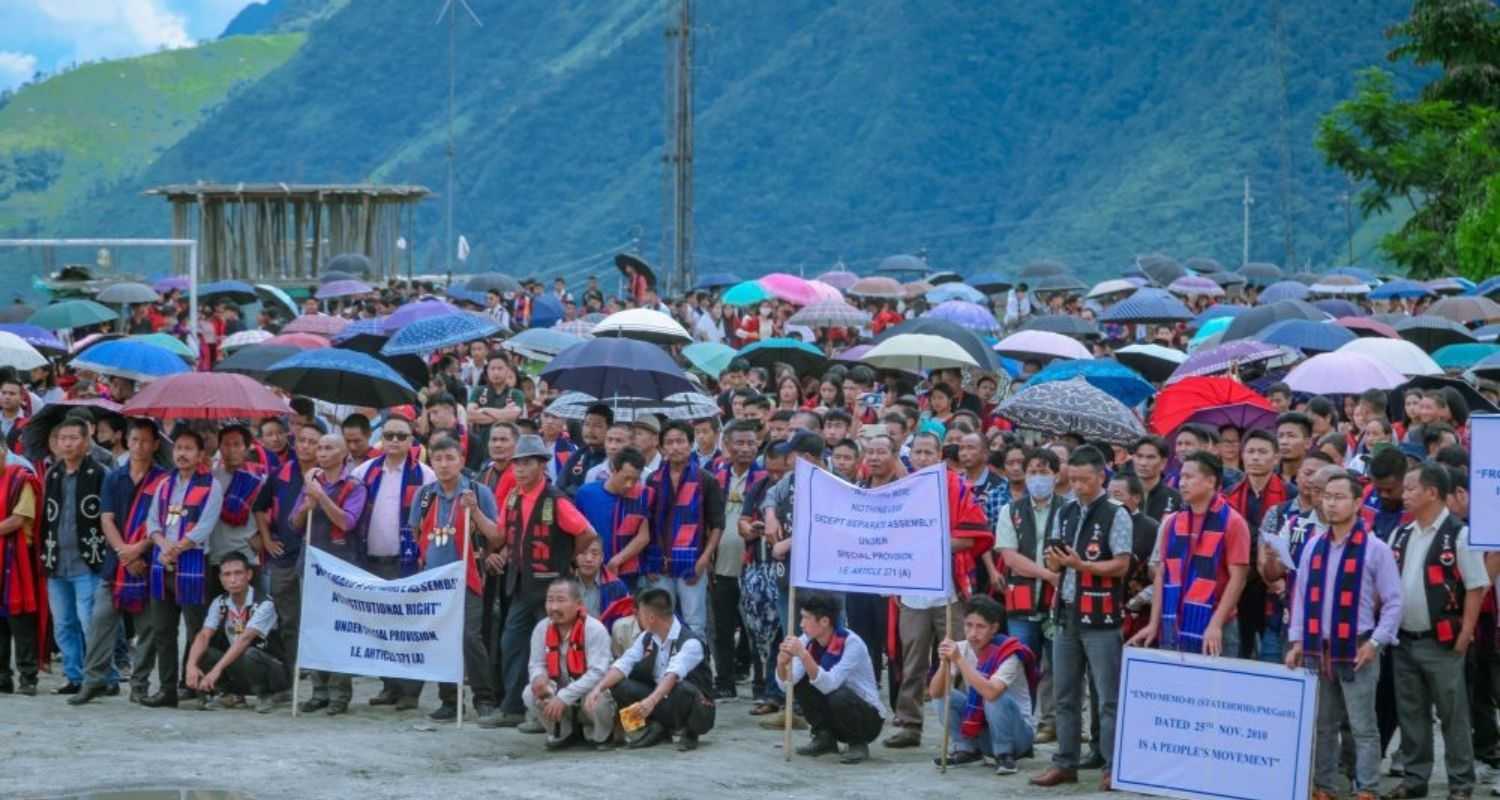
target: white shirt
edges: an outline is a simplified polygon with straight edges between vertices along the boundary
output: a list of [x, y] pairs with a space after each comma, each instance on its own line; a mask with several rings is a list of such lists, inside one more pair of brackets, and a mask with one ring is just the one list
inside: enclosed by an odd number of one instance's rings
[[[260, 602], [257, 607], [254, 587], [248, 587], [244, 604], [237, 605], [233, 603], [228, 593], [220, 595], [210, 604], [202, 627], [209, 630], [217, 630], [221, 621], [231, 617], [230, 611], [241, 615], [249, 608], [254, 607], [253, 613], [244, 622], [244, 629], [253, 630], [264, 639], [275, 627], [278, 617], [273, 603], [268, 601]], [[224, 631], [232, 645], [238, 633], [232, 629]]]
[[[1034, 730], [1037, 720], [1033, 717], [1029, 683], [1026, 676], [1024, 661], [1018, 657], [1011, 657], [1004, 660], [994, 673], [985, 677], [992, 678], [998, 675], [1006, 690], [1005, 694], [1013, 698], [1017, 703], [1025, 720]], [[965, 639], [956, 643], [963, 661], [977, 670], [979, 666], [977, 654]], [[952, 685], [958, 686], [961, 673], [956, 664], [950, 667], [954, 681]], [[1011, 688], [1018, 688], [1012, 693]]]
[[[566, 671], [566, 659], [569, 651], [568, 632], [560, 632], [559, 658], [561, 667], [560, 678], [567, 684], [556, 691], [558, 698], [566, 704], [573, 705], [580, 701], [596, 686], [606, 673], [610, 663], [611, 648], [609, 632], [599, 620], [580, 612], [579, 619], [584, 625], [585, 673], [577, 678], [571, 678]], [[546, 640], [548, 629], [554, 625], [550, 619], [544, 618], [537, 623], [532, 632], [528, 669], [530, 683], [548, 676], [546, 662], [547, 653]]]
[[609, 458], [602, 462], [589, 469], [585, 474], [585, 483], [600, 482], [606, 481], [611, 473]]
[[[368, 461], [355, 470], [354, 477], [363, 484], [371, 469], [384, 469], [376, 497], [366, 498], [371, 508], [367, 530], [367, 555], [385, 557], [400, 555], [400, 531], [404, 518], [401, 512], [402, 474], [404, 465], [398, 465], [394, 470], [388, 467], [383, 455]], [[418, 464], [422, 476], [421, 487], [436, 482], [435, 472], [425, 464]]]
[[652, 666], [653, 679], [659, 682], [669, 673], [676, 675], [679, 681], [683, 680], [703, 661], [705, 653], [698, 639], [690, 639], [684, 642], [676, 654], [672, 655], [667, 642], [678, 638], [681, 634], [682, 622], [675, 619], [665, 641], [649, 631], [643, 631], [623, 654], [613, 663], [613, 668], [628, 676], [645, 657], [645, 643], [649, 636], [657, 646], [655, 662]]
[[[872, 663], [866, 645], [858, 635], [850, 630], [844, 643], [844, 651], [838, 662], [830, 669], [820, 669], [816, 677], [810, 680], [811, 685], [826, 695], [846, 685], [860, 698], [875, 708], [883, 719], [889, 719], [891, 715], [882, 698], [880, 690], [875, 680]], [[793, 658], [790, 665], [790, 681], [782, 680], [778, 669], [776, 673], [777, 684], [785, 691], [789, 691], [806, 676], [805, 666], [800, 658]], [[810, 647], [811, 638], [804, 634], [798, 637], [805, 647]]]
[[[1450, 515], [1444, 508], [1429, 527], [1423, 527], [1418, 523], [1412, 522], [1413, 530], [1404, 549], [1401, 568], [1402, 610], [1400, 630], [1412, 633], [1422, 633], [1431, 630], [1431, 620], [1427, 603], [1425, 574], [1428, 552], [1437, 531]], [[1469, 547], [1469, 528], [1464, 526], [1456, 541], [1457, 566], [1467, 591], [1488, 588], [1489, 580], [1482, 555]]]
[[692, 332], [696, 340], [704, 342], [722, 343], [725, 337], [724, 325], [722, 320], [716, 320], [709, 314], [702, 314], [695, 324]]

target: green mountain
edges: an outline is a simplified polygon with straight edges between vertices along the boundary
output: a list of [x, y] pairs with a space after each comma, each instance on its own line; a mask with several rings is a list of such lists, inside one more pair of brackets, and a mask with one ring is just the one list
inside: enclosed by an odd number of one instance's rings
[[[696, 3], [696, 254], [698, 271], [822, 270], [837, 259], [864, 270], [889, 253], [925, 250], [932, 265], [968, 271], [1056, 256], [1091, 276], [1115, 275], [1137, 253], [1154, 250], [1240, 262], [1243, 179], [1249, 175], [1253, 192], [1251, 260], [1320, 265], [1345, 261], [1344, 179], [1326, 168], [1312, 145], [1318, 118], [1352, 91], [1356, 69], [1384, 61], [1384, 28], [1408, 13], [1409, 0], [1233, 4], [1186, 0], [1000, 4], [947, 0], [784, 0], [765, 3]], [[657, 253], [661, 226], [664, 28], [669, 2], [617, 0], [607, 3], [470, 0], [484, 27], [460, 14], [458, 32], [456, 229], [474, 245], [470, 266], [543, 276], [606, 270], [604, 255], [634, 239], [649, 260]], [[183, 181], [400, 182], [446, 188], [447, 29], [432, 24], [435, 7], [401, 0], [361, 0], [316, 17], [295, 56], [232, 96], [143, 170], [104, 188], [78, 193], [52, 225], [64, 230], [163, 235], [169, 230], [166, 204], [138, 194], [151, 185]], [[409, 234], [422, 265], [440, 262], [444, 201], [435, 198], [417, 207]]]

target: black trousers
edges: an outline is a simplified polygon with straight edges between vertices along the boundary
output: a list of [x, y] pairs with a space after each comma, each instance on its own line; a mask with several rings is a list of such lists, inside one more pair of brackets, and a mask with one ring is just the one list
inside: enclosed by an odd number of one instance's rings
[[483, 622], [483, 637], [488, 647], [490, 656], [489, 671], [492, 684], [495, 688], [496, 704], [503, 704], [506, 691], [503, 668], [504, 663], [501, 650], [502, 630], [508, 607], [507, 599], [503, 590], [503, 576], [495, 575], [485, 575], [485, 582]]
[[[489, 649], [483, 637], [482, 619], [483, 613], [483, 596], [465, 590], [463, 645], [465, 680], [472, 689], [475, 706], [494, 705], [494, 691], [489, 668], [490, 660]], [[458, 699], [457, 685], [450, 683], [439, 683], [439, 699], [444, 704], [456, 704]]]
[[[701, 736], [712, 729], [715, 715], [712, 701], [707, 698], [692, 684], [679, 682], [669, 694], [657, 705], [648, 719], [661, 725], [670, 731], [688, 731]], [[655, 685], [628, 678], [612, 687], [611, 693], [619, 708], [624, 708], [646, 698], [656, 689]]]
[[831, 734], [836, 741], [852, 744], [868, 744], [878, 737], [884, 721], [875, 707], [860, 697], [847, 686], [842, 686], [831, 693], [826, 694], [811, 685], [805, 676], [794, 686], [794, 697], [815, 736], [825, 732]]
[[1376, 704], [1377, 720], [1380, 736], [1381, 756], [1387, 752], [1390, 742], [1399, 726], [1395, 698], [1393, 656], [1391, 648], [1382, 648], [1380, 655], [1381, 661], [1381, 670], [1376, 691]]
[[740, 589], [738, 577], [713, 575], [709, 587], [713, 634], [712, 650], [715, 687], [722, 689], [733, 690], [735, 686], [736, 666], [736, 632], [744, 628], [739, 608], [740, 600]]
[[[216, 688], [221, 692], [243, 695], [268, 695], [288, 689], [290, 684], [288, 669], [282, 661], [261, 647], [251, 647], [225, 669]], [[224, 651], [214, 647], [208, 647], [200, 659], [198, 667], [206, 673], [223, 657]]]
[[[398, 557], [374, 557], [368, 559], [363, 565], [371, 574], [383, 579], [392, 580], [402, 577], [400, 564]], [[419, 696], [423, 687], [422, 681], [381, 677], [383, 694], [390, 696], [402, 696], [414, 698]]]
[[849, 593], [845, 600], [845, 615], [848, 629], [856, 633], [865, 644], [870, 657], [873, 670], [878, 679], [883, 673], [884, 651], [887, 635], [887, 621], [889, 602], [885, 597], [872, 594], [861, 594]]
[[154, 640], [156, 644], [158, 674], [160, 691], [169, 694], [176, 693], [179, 683], [179, 622], [186, 628], [187, 641], [191, 642], [201, 629], [207, 613], [207, 607], [200, 605], [179, 605], [174, 596], [169, 594], [163, 599], [150, 599], [150, 610]]
[[1487, 632], [1478, 635], [1466, 655], [1466, 682], [1471, 702], [1472, 743], [1476, 759], [1483, 760], [1493, 757], [1500, 744], [1500, 729], [1497, 729], [1495, 695], [1500, 688], [1495, 682], [1491, 667], [1496, 657], [1494, 632], [1496, 623], [1493, 615], [1481, 614], [1476, 630]]
[[21, 686], [34, 686], [38, 679], [37, 619], [35, 614], [24, 614], [0, 618], [0, 685], [8, 687], [12, 685], [11, 659], [14, 651], [15, 666]]

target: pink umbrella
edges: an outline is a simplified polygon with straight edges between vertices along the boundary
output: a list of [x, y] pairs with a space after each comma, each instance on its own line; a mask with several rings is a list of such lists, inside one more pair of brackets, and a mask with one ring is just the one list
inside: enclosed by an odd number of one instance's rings
[[326, 337], [331, 337], [336, 335], [348, 325], [349, 321], [339, 317], [325, 314], [307, 314], [297, 317], [282, 328], [281, 332], [286, 334], [303, 333]]
[[841, 291], [847, 291], [859, 278], [856, 274], [843, 270], [833, 270], [817, 276], [816, 281], [827, 284]]
[[759, 279], [760, 285], [769, 293], [778, 299], [800, 306], [805, 306], [817, 301], [818, 297], [817, 291], [805, 279], [784, 273], [771, 273]]
[[1400, 335], [1392, 326], [1374, 319], [1359, 317], [1343, 317], [1334, 320], [1335, 323], [1352, 331], [1361, 337], [1374, 336], [1392, 338], [1396, 338]]
[[1309, 358], [1291, 370], [1285, 377], [1286, 384], [1294, 391], [1313, 395], [1326, 394], [1357, 394], [1370, 389], [1390, 390], [1406, 382], [1406, 376], [1387, 364], [1360, 353], [1349, 351], [1334, 351]]
[[817, 293], [817, 302], [845, 302], [843, 293], [836, 287], [818, 279], [814, 279], [807, 282]]
[[303, 350], [324, 348], [329, 347], [329, 340], [323, 337], [308, 333], [284, 333], [267, 340], [261, 344], [276, 346], [284, 346], [295, 347]]

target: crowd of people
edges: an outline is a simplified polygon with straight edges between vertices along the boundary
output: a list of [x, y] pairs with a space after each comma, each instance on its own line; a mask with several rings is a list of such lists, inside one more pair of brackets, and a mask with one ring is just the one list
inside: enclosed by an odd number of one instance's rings
[[[798, 334], [830, 354], [923, 314], [919, 298], [866, 300], [867, 326], [810, 330], [790, 322], [796, 305], [776, 298], [737, 308], [709, 290], [662, 302], [648, 273], [629, 269], [621, 296], [607, 296], [592, 276], [576, 300], [563, 282], [467, 295], [460, 300], [507, 332], [426, 355], [430, 378], [411, 405], [367, 409], [290, 396], [290, 416], [212, 424], [114, 416], [84, 405], [47, 417], [45, 436], [25, 435], [50, 402], [98, 397], [127, 402], [134, 382], [51, 365], [24, 375], [0, 368], [0, 428], [9, 446], [0, 489], [0, 693], [35, 695], [39, 669], [56, 647], [67, 703], [76, 707], [124, 693], [144, 709], [212, 704], [276, 713], [294, 682], [304, 549], [313, 545], [385, 579], [455, 562], [467, 551], [463, 670], [479, 725], [543, 734], [546, 747], [695, 747], [734, 698], [772, 730], [791, 723], [810, 732], [796, 754], [861, 763], [877, 740], [887, 749], [920, 747], [932, 719], [947, 720], [947, 765], [990, 763], [998, 775], [1015, 774], [1040, 744], [1056, 743], [1049, 762], [1029, 778], [1038, 788], [1076, 783], [1087, 769], [1109, 790], [1121, 654], [1127, 645], [1272, 662], [1317, 672], [1319, 687], [1314, 797], [1425, 797], [1434, 772], [1434, 716], [1442, 732], [1449, 797], [1470, 797], [1478, 763], [1500, 765], [1494, 577], [1500, 558], [1469, 547], [1469, 400], [1453, 387], [1331, 396], [1307, 396], [1262, 375], [1272, 422], [1251, 427], [1191, 425], [1129, 441], [1017, 427], [999, 407], [1046, 359], [1022, 359], [1015, 376], [965, 368], [913, 374], [825, 358], [816, 371], [734, 357], [716, 373], [690, 370], [715, 411], [697, 415], [634, 413], [593, 401], [576, 420], [550, 405], [558, 396], [504, 340], [529, 326], [541, 298], [563, 309], [562, 322], [636, 307], [672, 316], [695, 340], [738, 347]], [[954, 593], [945, 599], [803, 592], [788, 606], [796, 461], [803, 460], [863, 487], [878, 487], [946, 462]], [[1043, 309], [1091, 321], [1104, 309], [1067, 290], [1033, 299], [1022, 285], [992, 299], [998, 329], [1021, 329]], [[329, 309], [310, 299], [302, 311], [371, 320], [440, 292], [430, 284], [397, 281]], [[1098, 358], [1137, 342], [1184, 345], [1193, 329], [1187, 324], [1110, 326], [1084, 340]], [[219, 344], [245, 327], [236, 304], [207, 302], [197, 330], [203, 370], [220, 360]], [[301, 712], [347, 713], [353, 675], [311, 672]], [[184, 336], [185, 301], [174, 297], [133, 310], [127, 329]], [[370, 705], [417, 710], [423, 684], [386, 678]], [[453, 720], [465, 698], [461, 686], [440, 685], [433, 720]], [[283, 321], [265, 310], [252, 326], [273, 330]], [[1383, 759], [1395, 780], [1379, 795]]]

